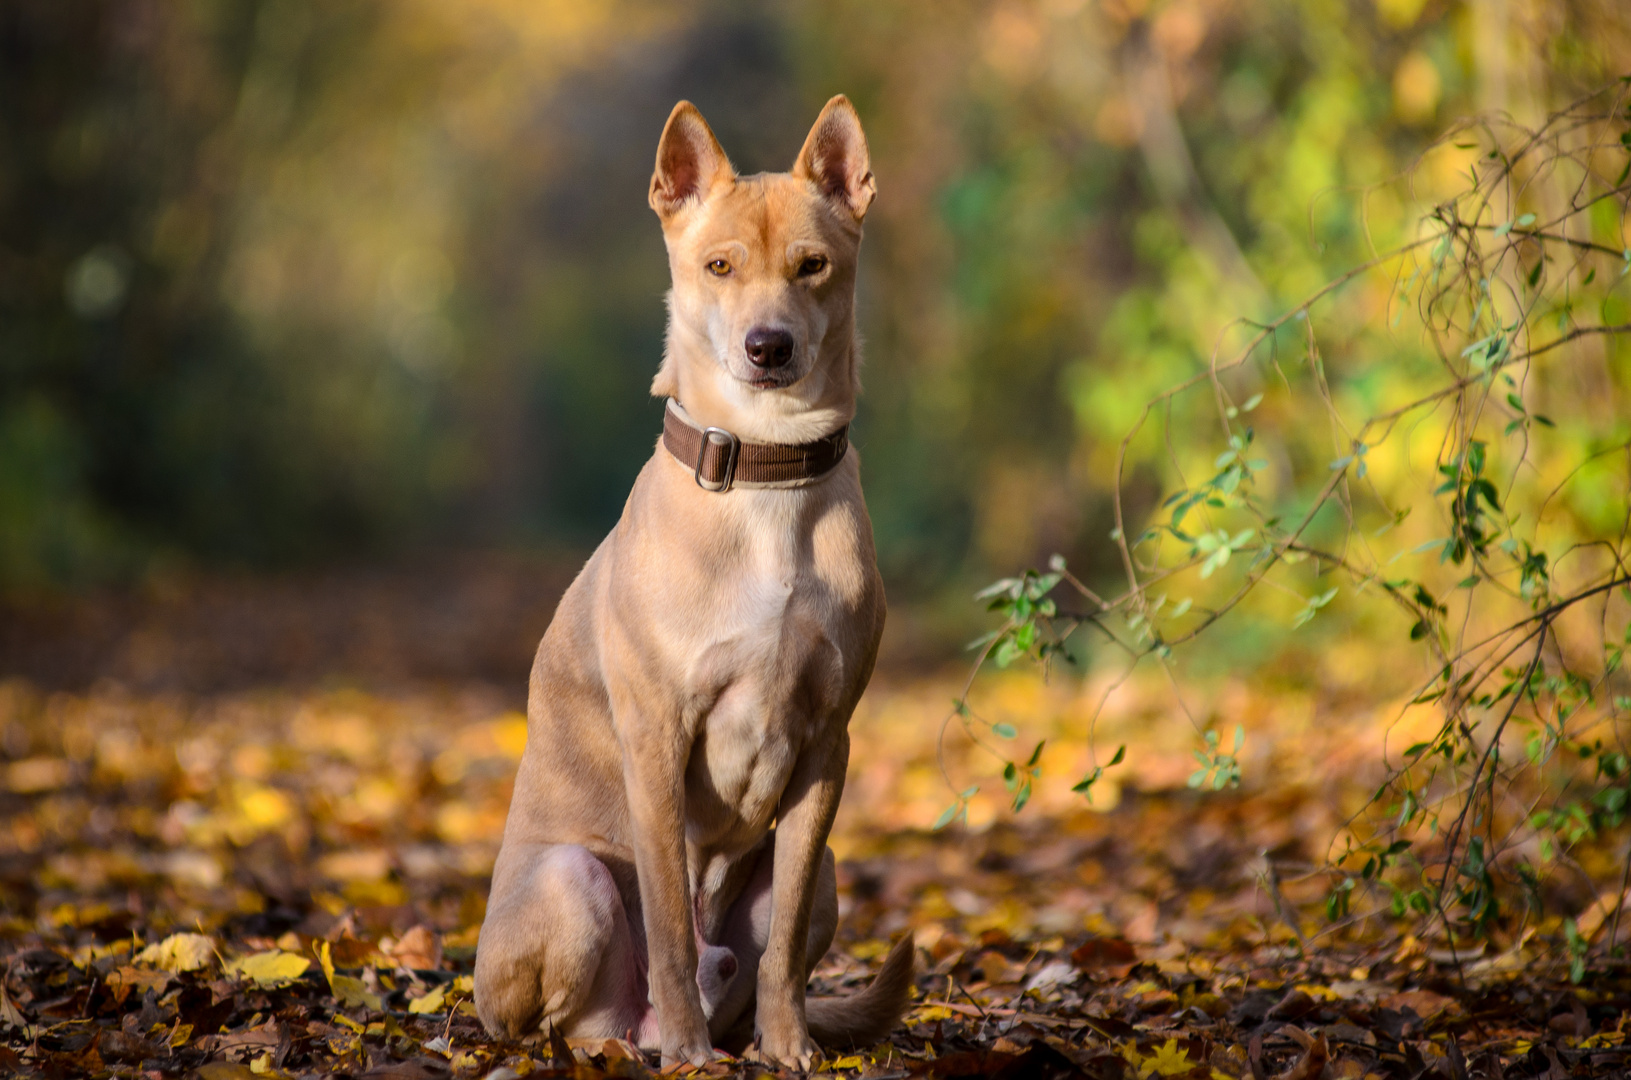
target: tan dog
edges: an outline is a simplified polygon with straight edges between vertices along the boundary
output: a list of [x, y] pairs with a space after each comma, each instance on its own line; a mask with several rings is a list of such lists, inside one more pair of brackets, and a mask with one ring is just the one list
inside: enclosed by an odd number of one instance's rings
[[[790, 173], [738, 177], [699, 112], [685, 101], [674, 108], [661, 137], [649, 201], [661, 219], [673, 276], [667, 349], [652, 391], [684, 405], [669, 422], [700, 436], [710, 455], [725, 459], [725, 479], [705, 488], [702, 469], [660, 445], [635, 482], [621, 519], [564, 596], [537, 653], [529, 690], [529, 729], [474, 971], [477, 1009], [490, 1032], [514, 1038], [547, 1029], [576, 1037], [632, 1037], [670, 1064], [706, 1062], [715, 1043], [739, 1049], [755, 1037], [762, 1058], [803, 1069], [814, 1061], [815, 1040], [838, 1045], [875, 1041], [896, 1024], [911, 991], [913, 957], [910, 937], [897, 944], [871, 987], [849, 998], [805, 998], [806, 981], [833, 938], [838, 908], [828, 837], [846, 775], [849, 718], [872, 672], [886, 609], [854, 453], [842, 439], [859, 391], [853, 292], [862, 219], [876, 193], [865, 139], [852, 105], [840, 95], [823, 109]], [[797, 443], [837, 448], [828, 471], [780, 483], [730, 483], [736, 452], [806, 450]]]

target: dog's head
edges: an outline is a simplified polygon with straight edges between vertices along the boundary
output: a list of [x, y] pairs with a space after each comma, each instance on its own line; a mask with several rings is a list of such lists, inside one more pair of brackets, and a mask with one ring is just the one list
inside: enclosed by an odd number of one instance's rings
[[667, 350], [652, 393], [677, 397], [700, 422], [724, 426], [754, 441], [801, 441], [822, 436], [848, 421], [853, 413], [858, 374], [853, 310], [855, 273], [864, 216], [876, 192], [866, 142], [855, 110], [844, 96], [836, 96], [824, 107], [790, 172], [738, 177], [698, 109], [683, 100], [671, 113], [660, 140], [649, 201], [662, 223], [673, 278]]

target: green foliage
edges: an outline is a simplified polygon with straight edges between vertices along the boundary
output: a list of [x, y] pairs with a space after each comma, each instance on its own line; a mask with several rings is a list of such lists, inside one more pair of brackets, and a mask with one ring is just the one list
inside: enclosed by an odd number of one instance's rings
[[1206, 730], [1203, 739], [1203, 748], [1194, 751], [1194, 756], [1201, 766], [1188, 777], [1187, 786], [1198, 789], [1209, 785], [1215, 791], [1228, 787], [1238, 787], [1241, 779], [1241, 770], [1238, 756], [1244, 743], [1244, 729], [1238, 725], [1234, 728], [1234, 738], [1231, 752], [1220, 752], [1218, 734], [1215, 730]]
[[[1053, 562], [1052, 569], [1088, 608], [1032, 637], [1058, 652], [1078, 626], [1091, 624], [1131, 670], [1145, 661], [1165, 665], [1176, 681], [1178, 649], [1205, 641], [1219, 621], [1286, 618], [1299, 635], [1342, 594], [1347, 625], [1388, 626], [1361, 605], [1402, 612], [1395, 642], [1416, 652], [1433, 674], [1408, 700], [1439, 711], [1437, 733], [1408, 747], [1333, 855], [1327, 915], [1346, 921], [1364, 900], [1397, 917], [1439, 919], [1454, 940], [1492, 938], [1539, 905], [1548, 865], [1622, 827], [1631, 801], [1631, 762], [1624, 751], [1629, 700], [1614, 690], [1631, 636], [1631, 437], [1621, 411], [1578, 389], [1583, 371], [1601, 372], [1600, 395], [1615, 399], [1631, 391], [1622, 363], [1631, 259], [1622, 223], [1631, 216], [1628, 152], [1631, 81], [1586, 98], [1531, 129], [1508, 122], [1469, 121], [1438, 144], [1473, 155], [1457, 186], [1425, 209], [1417, 233], [1314, 291], [1274, 321], [1242, 323], [1234, 346], [1145, 405], [1118, 447], [1116, 521], [1128, 520], [1127, 479], [1135, 464], [1164, 463], [1172, 483], [1141, 532], [1119, 526], [1111, 535], [1126, 577], [1124, 589], [1102, 595]], [[1201, 726], [1189, 787], [1219, 789], [1241, 783], [1241, 726], [1226, 754], [1215, 726]], [[1364, 309], [1346, 311], [1342, 285], [1383, 276], [1401, 313], [1381, 337]], [[1329, 432], [1348, 452], [1323, 464], [1313, 443]], [[1568, 945], [1578, 980], [1588, 947], [1571, 928]], [[1300, 371], [1287, 366], [1281, 339], [1302, 339]], [[1021, 624], [1010, 607], [997, 639]], [[1545, 865], [1535, 866], [1524, 849], [1533, 840]], [[1225, 449], [1209, 446], [1208, 427], [1222, 434]], [[1309, 584], [1339, 574], [1349, 587]], [[1172, 589], [1189, 592], [1180, 606], [1166, 604]], [[1375, 393], [1380, 375], [1394, 380], [1388, 394]], [[1273, 375], [1281, 391], [1255, 390]]]

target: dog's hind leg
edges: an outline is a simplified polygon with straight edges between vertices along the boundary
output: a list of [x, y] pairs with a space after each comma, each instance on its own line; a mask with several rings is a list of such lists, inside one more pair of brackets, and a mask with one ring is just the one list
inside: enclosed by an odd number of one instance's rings
[[[773, 884], [773, 835], [765, 841], [759, 863], [728, 915], [723, 940], [740, 960], [741, 972], [712, 1016], [711, 1024], [718, 1046], [739, 1054], [753, 1041], [755, 1014], [752, 1009], [757, 969], [770, 937]], [[864, 991], [844, 997], [810, 997], [805, 1001], [810, 1035], [819, 1043], [830, 1048], [871, 1045], [892, 1030], [909, 1001], [913, 977], [913, 946], [910, 934], [893, 947], [877, 977]], [[832, 945], [838, 917], [834, 860], [830, 847], [823, 852], [811, 909], [805, 956], [806, 977], [811, 974]]]
[[484, 1026], [495, 1036], [518, 1038], [553, 1027], [564, 1034], [622, 1036], [641, 1019], [628, 1008], [644, 994], [634, 995], [640, 979], [622, 899], [609, 869], [581, 845], [506, 845], [497, 864], [475, 963], [475, 1003]]
[[[744, 888], [732, 906], [722, 934], [722, 943], [730, 948], [738, 962], [738, 975], [710, 1017], [710, 1028], [719, 1046], [735, 1053], [752, 1041], [754, 1014], [749, 1007], [754, 1001], [759, 961], [768, 945], [771, 925], [774, 854], [774, 830], [759, 846], [756, 864]], [[823, 854], [810, 915], [805, 954], [806, 977], [813, 970], [831, 947], [837, 926], [838, 908], [834, 857], [829, 847]]]

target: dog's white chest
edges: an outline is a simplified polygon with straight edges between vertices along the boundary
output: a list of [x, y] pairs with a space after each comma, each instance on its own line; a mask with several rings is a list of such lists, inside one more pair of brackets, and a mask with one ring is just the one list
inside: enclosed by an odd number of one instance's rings
[[822, 735], [823, 725], [834, 722], [851, 664], [840, 643], [858, 637], [845, 623], [857, 614], [816, 570], [810, 537], [774, 533], [756, 539], [741, 561], [741, 572], [720, 594], [708, 619], [713, 625], [712, 639], [693, 670], [694, 690], [705, 704], [687, 772], [688, 819], [693, 839], [699, 842], [746, 840], [768, 828], [795, 764], [804, 748]]

